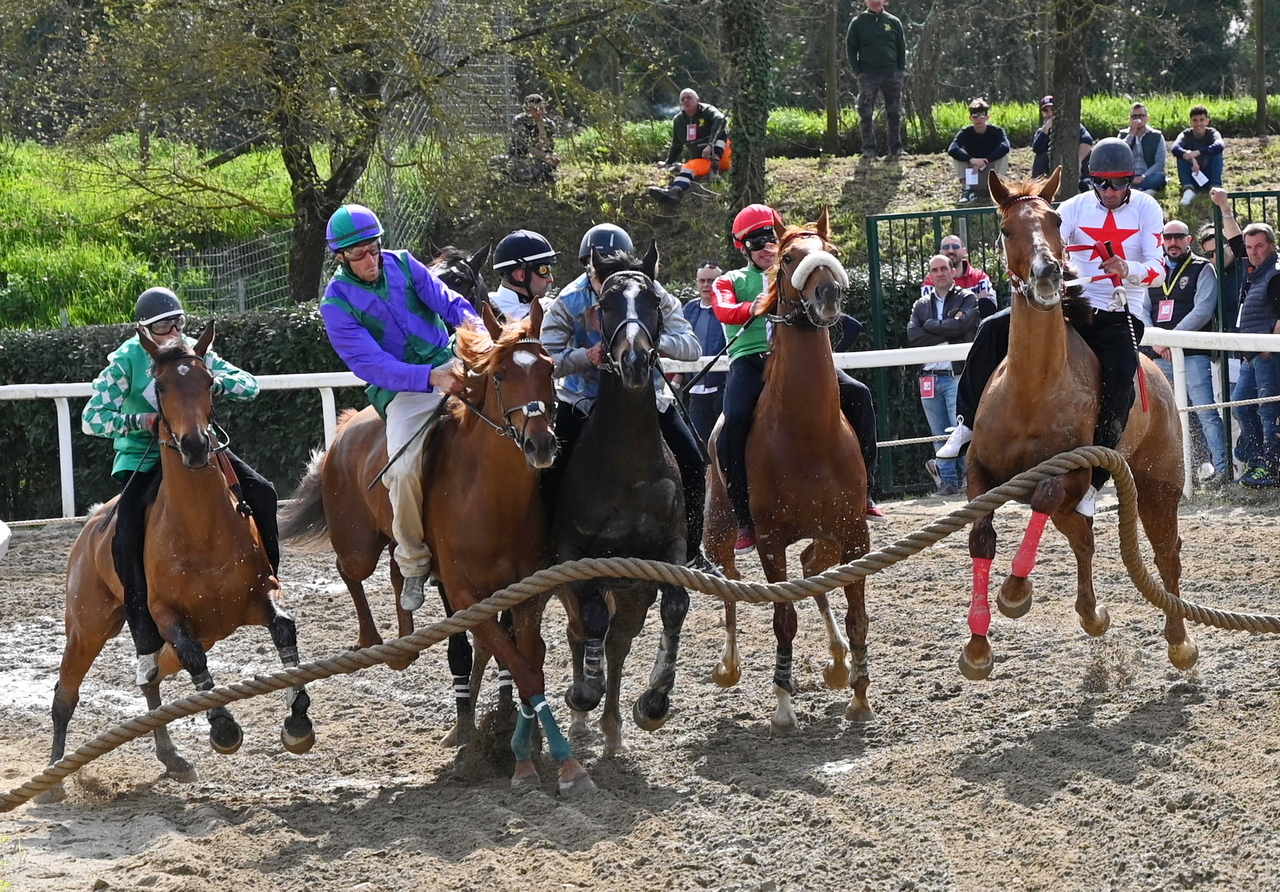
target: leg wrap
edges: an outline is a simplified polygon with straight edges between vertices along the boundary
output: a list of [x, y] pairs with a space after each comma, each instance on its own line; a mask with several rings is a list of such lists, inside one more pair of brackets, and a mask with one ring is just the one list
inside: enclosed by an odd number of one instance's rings
[[558, 727], [553, 715], [549, 704], [543, 695], [534, 695], [529, 702], [541, 722], [548, 746], [548, 751], [553, 760], [559, 763], [572, 756], [571, 746]]
[[596, 638], [587, 640], [584, 645], [584, 682], [594, 690], [599, 691], [604, 691], [604, 646], [603, 639]]
[[455, 700], [459, 706], [470, 704], [470, 681], [469, 676], [463, 675], [452, 675]]
[[508, 669], [500, 667], [498, 673], [498, 688], [500, 693], [505, 692], [509, 694], [513, 685], [512, 675]]
[[522, 703], [519, 708], [517, 720], [511, 743], [511, 747], [517, 761], [525, 761], [530, 759], [532, 754], [532, 731], [535, 719], [535, 711], [529, 706]]
[[970, 629], [973, 634], [985, 637], [989, 631], [991, 615], [988, 600], [988, 593], [992, 560], [974, 557], [973, 562], [973, 591], [968, 620]]
[[210, 674], [207, 669], [192, 677], [194, 685], [198, 690], [203, 691], [212, 690], [215, 686]]
[[792, 681], [792, 644], [778, 645], [776, 653], [774, 684], [789, 694], [794, 694], [794, 689]]
[[1028, 577], [1034, 568], [1036, 563], [1038, 549], [1049, 515], [1038, 511], [1033, 511], [1032, 516], [1019, 549], [1012, 565], [1013, 575], [1024, 578]]

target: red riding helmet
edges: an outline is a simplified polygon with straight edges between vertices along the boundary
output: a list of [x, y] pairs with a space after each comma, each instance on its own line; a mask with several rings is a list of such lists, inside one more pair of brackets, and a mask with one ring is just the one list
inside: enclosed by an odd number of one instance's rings
[[770, 206], [762, 204], [752, 204], [744, 208], [735, 216], [732, 226], [732, 232], [735, 247], [741, 250], [743, 246], [743, 239], [752, 232], [758, 229], [775, 226], [775, 211]]

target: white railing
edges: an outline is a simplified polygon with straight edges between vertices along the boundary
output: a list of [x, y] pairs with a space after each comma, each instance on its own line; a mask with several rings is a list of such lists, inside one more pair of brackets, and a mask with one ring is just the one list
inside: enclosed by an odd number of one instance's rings
[[[1189, 450], [1189, 421], [1182, 349], [1239, 350], [1254, 352], [1280, 351], [1280, 335], [1251, 335], [1199, 332], [1180, 332], [1148, 327], [1142, 342], [1145, 346], [1165, 346], [1172, 349], [1175, 399], [1180, 411], [1183, 440], [1185, 473], [1184, 493], [1191, 495], [1192, 471]], [[61, 384], [21, 384], [0, 386], [0, 400], [53, 399], [57, 416], [63, 518], [75, 516], [69, 398], [91, 396], [91, 383], [65, 383]], [[262, 390], [317, 389], [320, 393], [326, 447], [331, 445], [336, 427], [336, 413], [333, 389], [337, 387], [364, 386], [364, 382], [349, 372], [258, 376]], [[945, 360], [962, 360], [967, 356], [969, 344], [835, 354], [835, 366], [845, 369], [900, 367]], [[666, 372], [696, 372], [702, 368], [708, 356], [699, 361], [689, 362], [664, 361], [663, 367]], [[715, 371], [728, 370], [728, 357], [721, 357], [711, 369]]]

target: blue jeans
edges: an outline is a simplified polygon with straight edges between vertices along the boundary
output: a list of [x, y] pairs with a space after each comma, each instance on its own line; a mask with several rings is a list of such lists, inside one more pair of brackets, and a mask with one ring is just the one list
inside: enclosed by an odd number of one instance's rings
[[[956, 425], [956, 409], [957, 377], [949, 376], [935, 375], [934, 397], [921, 400], [932, 435], [936, 437], [945, 436], [947, 428]], [[966, 470], [963, 456], [958, 459], [936, 459], [938, 472], [944, 483], [963, 489], [965, 485]]]
[[[1250, 467], [1262, 467], [1273, 472], [1280, 469], [1280, 403], [1273, 402], [1254, 405], [1237, 407], [1234, 416], [1240, 423], [1241, 435], [1236, 448], [1236, 457]], [[1241, 363], [1240, 375], [1232, 391], [1232, 401], [1276, 396], [1280, 394], [1280, 357], [1273, 353], [1263, 357], [1256, 353]]]
[[1143, 190], [1163, 190], [1167, 185], [1167, 178], [1163, 169], [1149, 169], [1143, 173], [1143, 179], [1142, 183], [1136, 185], [1136, 188]]
[[[1220, 154], [1199, 157], [1201, 170], [1209, 180], [1206, 188], [1214, 186], [1221, 186], [1224, 167], [1224, 156]], [[1177, 165], [1180, 185], [1184, 189], [1199, 189], [1192, 178], [1191, 162], [1178, 158]]]
[[[1185, 355], [1185, 374], [1188, 403], [1191, 407], [1214, 403], [1213, 394], [1210, 357], [1206, 355]], [[1217, 473], [1226, 473], [1228, 468], [1223, 439], [1223, 422], [1218, 410], [1207, 409], [1195, 412], [1208, 446], [1212, 462]], [[1156, 358], [1155, 362], [1172, 384], [1173, 378], [1172, 361]]]

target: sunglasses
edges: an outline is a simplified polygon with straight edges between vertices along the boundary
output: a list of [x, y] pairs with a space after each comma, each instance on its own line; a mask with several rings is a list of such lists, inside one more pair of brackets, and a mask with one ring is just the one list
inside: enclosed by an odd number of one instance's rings
[[1104, 177], [1091, 177], [1094, 187], [1100, 190], [1104, 190], [1108, 189], [1116, 191], [1120, 191], [1129, 188], [1133, 176]]
[[1145, 114], [1132, 114], [1130, 117], [1131, 120], [1136, 120], [1145, 119], [1149, 116]]
[[544, 279], [552, 277], [552, 266], [549, 264], [542, 264], [540, 265], [527, 267], [534, 274]]
[[985, 112], [974, 112], [969, 115], [971, 119], [976, 119], [985, 118], [989, 117], [989, 114]]
[[1167, 240], [1191, 239], [1191, 234], [1189, 233], [1167, 232], [1162, 232], [1162, 237]]
[[353, 249], [340, 252], [341, 255], [348, 263], [361, 261], [370, 256], [376, 256], [380, 254], [381, 250], [381, 244], [380, 240], [376, 240], [365, 245], [357, 247]]
[[945, 244], [940, 246], [940, 250], [944, 251], [951, 250], [961, 250], [963, 246], [957, 243], [955, 244]]
[[749, 251], [753, 252], [763, 250], [767, 245], [777, 245], [777, 237], [772, 227], [758, 230], [743, 238], [743, 244]]
[[179, 315], [158, 320], [147, 325], [148, 330], [155, 335], [161, 335], [168, 334], [175, 331], [182, 332], [185, 322], [185, 316]]

